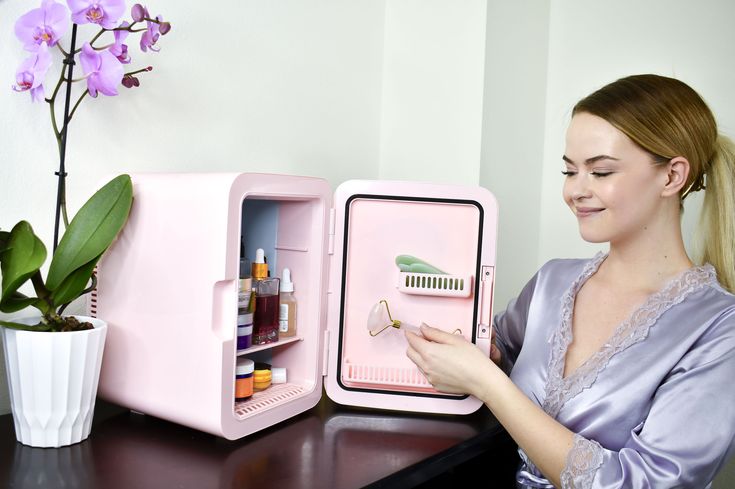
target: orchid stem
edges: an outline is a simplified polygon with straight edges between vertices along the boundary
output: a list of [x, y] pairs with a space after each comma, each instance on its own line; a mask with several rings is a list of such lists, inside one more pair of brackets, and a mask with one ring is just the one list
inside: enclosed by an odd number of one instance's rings
[[60, 217], [63, 213], [64, 226], [68, 228], [68, 219], [66, 211], [65, 186], [65, 181], [67, 174], [65, 169], [66, 146], [68, 131], [69, 113], [69, 109], [71, 98], [71, 81], [73, 78], [74, 57], [76, 53], [75, 49], [77, 29], [77, 24], [73, 24], [70, 51], [63, 62], [68, 66], [66, 78], [66, 88], [63, 125], [60, 135], [60, 143], [59, 147], [60, 155], [59, 171], [56, 174], [58, 178], [53, 247], [54, 252], [58, 245]]
[[[107, 29], [101, 28], [101, 30], [89, 41], [89, 43], [91, 47], [94, 43]], [[80, 50], [77, 51], [81, 51], [81, 48]]]
[[87, 89], [79, 98], [72, 109], [68, 117], [68, 121], [71, 121], [76, 111], [84, 97], [89, 94], [89, 90]]
[[60, 144], [61, 137], [61, 133], [58, 129], [55, 113], [55, 103], [56, 97], [64, 79], [64, 72], [66, 68], [62, 67], [61, 73], [58, 81], [55, 87], [51, 98], [46, 100], [50, 105], [50, 112], [52, 125], [57, 142]]

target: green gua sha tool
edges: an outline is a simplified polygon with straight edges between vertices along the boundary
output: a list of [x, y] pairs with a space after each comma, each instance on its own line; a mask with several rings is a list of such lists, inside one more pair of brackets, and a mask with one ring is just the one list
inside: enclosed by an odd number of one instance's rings
[[401, 272], [436, 274], [446, 275], [447, 273], [420, 259], [410, 255], [397, 255], [395, 261]]

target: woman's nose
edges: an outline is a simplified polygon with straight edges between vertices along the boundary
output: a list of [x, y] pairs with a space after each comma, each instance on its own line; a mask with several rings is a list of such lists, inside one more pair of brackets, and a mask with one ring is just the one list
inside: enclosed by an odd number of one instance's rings
[[587, 175], [579, 173], [567, 181], [569, 194], [572, 200], [578, 200], [590, 197], [591, 193], [589, 185], [589, 179]]

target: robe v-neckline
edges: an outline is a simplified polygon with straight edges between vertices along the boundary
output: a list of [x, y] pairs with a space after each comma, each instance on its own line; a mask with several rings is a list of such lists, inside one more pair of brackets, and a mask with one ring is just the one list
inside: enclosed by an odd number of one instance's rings
[[714, 268], [708, 264], [690, 268], [669, 280], [660, 290], [652, 294], [616, 327], [611, 337], [595, 352], [566, 377], [563, 376], [568, 348], [572, 341], [572, 324], [574, 305], [577, 294], [586, 281], [595, 273], [608, 255], [599, 252], [586, 266], [562, 297], [561, 320], [559, 327], [555, 328], [550, 339], [551, 347], [543, 408], [551, 416], [556, 417], [564, 404], [570, 399], [592, 385], [600, 372], [604, 370], [611, 359], [617, 354], [647, 337], [650, 327], [654, 325], [660, 316], [673, 306], [681, 302], [690, 294], [717, 280]]

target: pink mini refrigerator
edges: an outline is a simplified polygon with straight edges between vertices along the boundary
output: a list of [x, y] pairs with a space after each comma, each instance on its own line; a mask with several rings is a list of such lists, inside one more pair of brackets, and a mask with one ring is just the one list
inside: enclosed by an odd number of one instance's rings
[[[90, 301], [90, 313], [107, 321], [109, 328], [99, 387], [100, 397], [132, 409], [234, 440], [290, 418], [318, 404], [324, 383], [328, 397], [340, 404], [402, 411], [465, 414], [478, 410], [482, 402], [470, 396], [449, 395], [435, 391], [405, 354], [407, 345], [403, 330], [423, 322], [469, 339], [489, 354], [497, 227], [497, 204], [491, 193], [483, 188], [403, 182], [349, 181], [339, 186], [334, 195], [327, 181], [316, 178], [251, 173], [229, 174], [133, 174], [134, 200], [128, 224], [98, 266], [98, 287]], [[253, 261], [257, 248], [263, 248], [271, 275], [280, 277], [284, 268], [290, 269], [296, 301], [296, 336], [237, 351], [239, 265], [242, 254]], [[287, 380], [255, 393], [245, 402], [235, 402], [235, 366], [240, 356], [286, 369]]]

